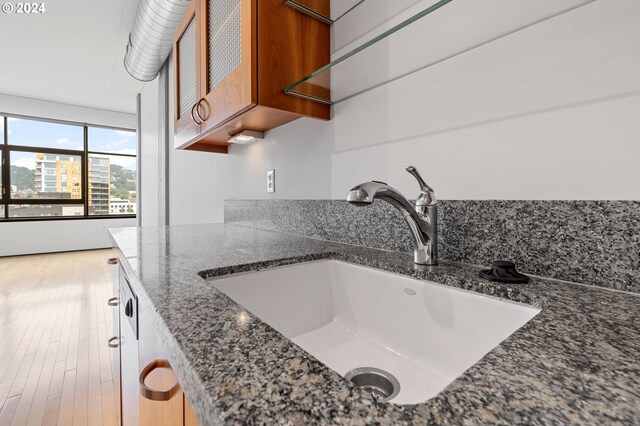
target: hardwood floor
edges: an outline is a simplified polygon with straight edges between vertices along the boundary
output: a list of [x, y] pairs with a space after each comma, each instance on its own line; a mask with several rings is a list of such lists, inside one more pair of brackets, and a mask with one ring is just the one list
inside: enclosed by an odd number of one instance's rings
[[111, 309], [105, 302], [112, 296], [112, 266], [107, 265], [107, 259], [114, 256], [112, 250], [94, 250], [89, 251], [4, 258], [0, 258], [0, 425], [116, 425], [115, 396], [111, 367], [111, 351], [106, 344], [112, 334]]

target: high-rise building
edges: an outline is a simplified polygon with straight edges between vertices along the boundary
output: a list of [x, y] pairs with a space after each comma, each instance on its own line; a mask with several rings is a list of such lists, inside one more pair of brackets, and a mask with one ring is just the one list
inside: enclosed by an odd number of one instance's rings
[[[55, 154], [37, 153], [35, 168], [35, 191], [47, 198], [66, 199], [82, 199], [82, 168], [79, 156], [72, 156]], [[110, 211], [110, 190], [111, 186], [110, 163], [109, 156], [93, 154], [89, 156], [88, 173], [88, 197], [90, 214], [97, 215], [108, 215]]]
[[91, 154], [89, 157], [89, 208], [90, 214], [101, 215], [108, 215], [110, 212], [110, 190], [111, 186], [110, 165], [110, 160], [108, 156], [104, 155]]
[[46, 198], [77, 199], [82, 199], [82, 190], [81, 181], [82, 171], [80, 158], [76, 156], [53, 154], [37, 153], [35, 164], [35, 190], [39, 193], [46, 193]]

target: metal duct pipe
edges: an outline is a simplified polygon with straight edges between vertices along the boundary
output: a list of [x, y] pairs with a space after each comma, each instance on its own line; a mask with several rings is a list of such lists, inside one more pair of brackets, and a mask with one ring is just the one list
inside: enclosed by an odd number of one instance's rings
[[140, 0], [132, 30], [129, 35], [124, 61], [125, 68], [130, 75], [140, 81], [149, 81], [154, 80], [172, 48], [173, 35], [186, 9], [190, 5], [190, 0]]

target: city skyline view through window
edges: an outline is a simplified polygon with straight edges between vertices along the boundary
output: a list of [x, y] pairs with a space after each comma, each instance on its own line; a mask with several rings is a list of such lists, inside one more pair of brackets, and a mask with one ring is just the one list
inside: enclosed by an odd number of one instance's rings
[[137, 141], [136, 132], [132, 130], [101, 127], [74, 123], [62, 123], [14, 116], [4, 117], [0, 116], [2, 148], [0, 152], [2, 199], [0, 210], [0, 221], [25, 218], [108, 216], [119, 215], [135, 215], [137, 211], [136, 179], [137, 175]]

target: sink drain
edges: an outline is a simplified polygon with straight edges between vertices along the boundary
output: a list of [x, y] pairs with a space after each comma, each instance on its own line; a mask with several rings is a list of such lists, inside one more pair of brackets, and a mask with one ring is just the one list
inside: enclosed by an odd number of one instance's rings
[[344, 376], [358, 387], [370, 393], [375, 400], [382, 402], [387, 402], [397, 396], [400, 390], [400, 384], [394, 376], [383, 370], [371, 367], [361, 367], [350, 371]]

